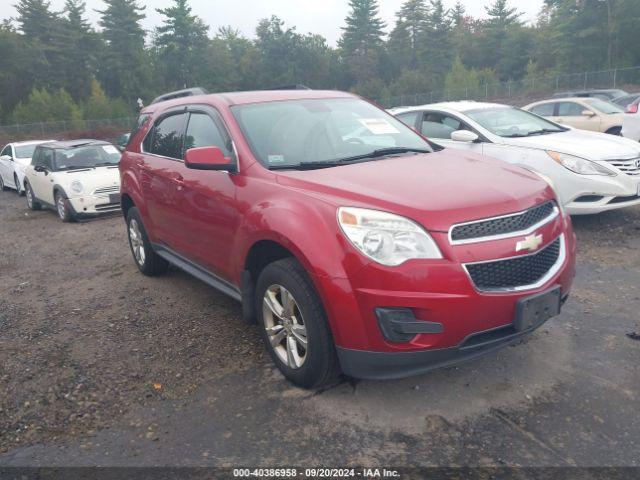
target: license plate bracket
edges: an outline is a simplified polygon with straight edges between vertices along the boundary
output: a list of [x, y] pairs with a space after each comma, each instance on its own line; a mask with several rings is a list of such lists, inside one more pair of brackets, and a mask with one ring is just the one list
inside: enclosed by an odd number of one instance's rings
[[559, 314], [561, 310], [561, 289], [559, 286], [544, 292], [521, 299], [517, 303], [514, 324], [515, 330], [519, 332], [534, 329], [541, 325], [550, 318]]
[[110, 194], [109, 197], [109, 203], [112, 204], [121, 203], [121, 194], [117, 193], [119, 194]]

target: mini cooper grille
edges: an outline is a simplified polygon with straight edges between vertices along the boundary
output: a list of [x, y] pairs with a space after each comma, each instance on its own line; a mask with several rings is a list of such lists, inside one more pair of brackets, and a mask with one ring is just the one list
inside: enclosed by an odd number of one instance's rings
[[547, 218], [553, 213], [555, 204], [551, 201], [530, 209], [518, 214], [460, 225], [454, 226], [451, 232], [451, 241], [459, 241], [512, 233], [525, 230]]
[[631, 176], [640, 176], [640, 157], [628, 160], [610, 160], [609, 163], [616, 167], [624, 173]]
[[109, 187], [105, 187], [94, 190], [94, 195], [106, 195], [115, 193], [119, 193], [120, 189], [119, 186], [111, 186]]
[[561, 247], [561, 241], [559, 237], [558, 239], [537, 253], [529, 255], [491, 262], [465, 265], [467, 270], [477, 289], [484, 291], [506, 290], [533, 285], [544, 277], [553, 267], [559, 259]]

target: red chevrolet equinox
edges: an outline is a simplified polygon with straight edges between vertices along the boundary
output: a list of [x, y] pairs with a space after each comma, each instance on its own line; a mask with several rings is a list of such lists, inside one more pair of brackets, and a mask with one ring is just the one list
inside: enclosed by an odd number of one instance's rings
[[160, 275], [172, 264], [241, 302], [245, 319], [258, 325], [272, 359], [288, 380], [307, 388], [327, 383], [340, 372], [356, 378], [385, 379], [408, 376], [471, 359], [513, 343], [559, 313], [574, 278], [576, 242], [571, 223], [546, 180], [535, 173], [472, 153], [439, 148], [381, 109], [356, 96], [342, 92], [282, 90], [192, 96], [157, 102], [143, 110], [121, 161], [122, 207], [133, 257], [143, 275]]

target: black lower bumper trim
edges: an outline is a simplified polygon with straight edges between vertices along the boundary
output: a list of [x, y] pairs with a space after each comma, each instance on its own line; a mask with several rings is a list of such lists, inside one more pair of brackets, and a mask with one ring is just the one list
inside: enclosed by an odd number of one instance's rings
[[463, 342], [462, 346], [443, 349], [403, 352], [378, 352], [348, 349], [338, 347], [337, 352], [343, 373], [354, 378], [380, 380], [402, 378], [421, 374], [434, 369], [450, 366], [470, 360], [500, 349], [517, 342], [524, 336], [529, 334], [545, 323], [521, 332], [516, 332], [513, 328], [505, 327], [494, 330], [503, 334], [497, 334], [495, 339], [479, 343], [475, 345]]

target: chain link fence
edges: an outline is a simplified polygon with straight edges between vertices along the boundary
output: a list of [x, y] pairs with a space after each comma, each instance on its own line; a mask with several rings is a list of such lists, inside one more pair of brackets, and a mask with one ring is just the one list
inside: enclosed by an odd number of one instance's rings
[[135, 121], [135, 117], [125, 117], [114, 119], [82, 120], [47, 122], [27, 124], [0, 126], [0, 140], [6, 143], [23, 140], [36, 139], [58, 139], [81, 138], [93, 138], [109, 140], [115, 138], [120, 134], [130, 130]]
[[379, 103], [387, 108], [427, 104], [436, 102], [462, 100], [513, 99], [572, 90], [603, 88], [623, 88], [640, 90], [640, 66], [634, 67], [544, 77], [482, 85], [477, 87], [449, 91], [443, 90], [384, 98]]

